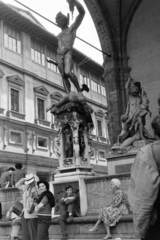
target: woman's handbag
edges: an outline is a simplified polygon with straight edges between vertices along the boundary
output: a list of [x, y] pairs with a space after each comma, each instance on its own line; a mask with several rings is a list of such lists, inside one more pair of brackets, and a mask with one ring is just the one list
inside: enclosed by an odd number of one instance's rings
[[12, 207], [12, 212], [14, 213], [18, 216], [20, 216], [22, 214], [23, 208], [23, 204], [19, 201], [17, 201], [13, 204], [15, 205]]

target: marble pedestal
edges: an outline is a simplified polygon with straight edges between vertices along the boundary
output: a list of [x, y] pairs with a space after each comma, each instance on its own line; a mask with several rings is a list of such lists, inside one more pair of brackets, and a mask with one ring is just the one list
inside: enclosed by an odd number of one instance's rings
[[111, 148], [113, 149], [112, 151], [107, 158], [108, 168], [108, 173], [109, 175], [122, 174], [126, 174], [131, 172], [131, 167], [134, 161], [139, 149], [152, 142], [153, 142], [153, 140], [145, 139], [147, 140], [135, 141], [133, 147], [128, 150], [118, 148]]
[[[84, 168], [83, 170], [82, 166], [80, 169], [75, 167], [75, 168], [70, 169], [70, 172], [66, 172], [60, 173], [54, 175], [54, 181], [51, 181], [50, 184], [50, 189], [53, 193], [55, 197], [56, 203], [61, 198], [63, 193], [64, 193], [65, 187], [68, 184], [72, 186], [75, 191], [79, 192], [80, 204], [80, 210], [81, 216], [85, 216], [86, 215], [88, 206], [87, 201], [87, 194], [85, 180], [86, 178], [90, 178], [96, 175], [95, 174], [90, 168]], [[59, 211], [55, 210], [57, 209], [55, 207], [52, 211], [52, 217], [59, 215]]]

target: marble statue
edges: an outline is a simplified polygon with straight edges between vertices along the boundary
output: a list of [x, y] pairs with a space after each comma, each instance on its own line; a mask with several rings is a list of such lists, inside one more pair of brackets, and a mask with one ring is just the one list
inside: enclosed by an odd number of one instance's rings
[[78, 0], [67, 0], [70, 9], [73, 13], [74, 5], [77, 9], [79, 13], [74, 22], [70, 27], [68, 27], [69, 23], [69, 17], [67, 17], [60, 12], [58, 13], [56, 17], [56, 21], [57, 25], [61, 28], [61, 32], [57, 37], [58, 42], [57, 57], [57, 64], [63, 80], [63, 84], [66, 92], [69, 93], [71, 90], [71, 86], [70, 81], [73, 83], [76, 88], [78, 92], [82, 91], [79, 85], [78, 79], [77, 79], [76, 75], [72, 72], [73, 68], [73, 56], [72, 58], [73, 52], [73, 46], [76, 36], [76, 32], [81, 23], [83, 19], [85, 14], [85, 10], [81, 4]]
[[124, 148], [132, 145], [134, 141], [142, 140], [150, 138], [152, 138], [149, 133], [145, 127], [145, 116], [149, 113], [151, 117], [152, 112], [149, 109], [149, 101], [147, 95], [147, 93], [142, 89], [141, 84], [140, 82], [137, 82], [130, 78], [129, 78], [127, 82], [125, 87], [128, 98], [128, 102], [126, 112], [125, 114], [121, 116], [122, 131], [118, 137], [116, 146], [117, 145], [121, 147], [119, 148]]

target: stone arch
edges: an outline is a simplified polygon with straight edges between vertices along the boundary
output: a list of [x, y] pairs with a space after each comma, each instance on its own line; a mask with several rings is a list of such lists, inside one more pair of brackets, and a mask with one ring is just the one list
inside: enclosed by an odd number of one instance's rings
[[[100, 0], [99, 1], [93, 0], [87, 1], [89, 0], [84, 0], [85, 3], [90, 13], [96, 28], [99, 38], [101, 45], [103, 51], [107, 53], [113, 52], [115, 51], [115, 47], [113, 43], [114, 35], [115, 31], [114, 27], [111, 28], [113, 25], [112, 20], [108, 11], [106, 7], [104, 10], [103, 0], [102, 1]], [[105, 61], [105, 57], [103, 54], [104, 59]], [[107, 15], [106, 13], [107, 11]]]
[[124, 53], [128, 54], [127, 53], [127, 38], [130, 25], [132, 21], [134, 15], [137, 9], [142, 1], [143, 0], [134, 0], [130, 6], [130, 7], [123, 21], [123, 24], [124, 28], [123, 26], [122, 39], [123, 39], [122, 44], [123, 49]]

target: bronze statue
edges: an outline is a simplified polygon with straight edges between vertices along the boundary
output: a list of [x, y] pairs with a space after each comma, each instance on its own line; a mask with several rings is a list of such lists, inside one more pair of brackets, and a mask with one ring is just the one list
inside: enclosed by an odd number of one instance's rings
[[83, 132], [83, 130], [79, 129], [79, 144], [80, 148], [79, 153], [80, 157], [84, 157], [84, 153], [86, 145], [85, 144]]
[[64, 129], [65, 137], [65, 152], [66, 158], [74, 157], [73, 156], [73, 145], [72, 134], [71, 130], [69, 126], [68, 126]]
[[121, 116], [122, 130], [119, 136], [118, 137], [117, 145], [120, 145], [121, 147], [122, 148], [130, 146], [134, 141], [148, 138], [152, 138], [148, 132], [144, 126], [145, 126], [145, 117], [148, 112], [149, 112], [151, 117], [151, 113], [149, 109], [149, 101], [147, 97], [147, 93], [142, 89], [140, 82], [137, 82], [130, 78], [129, 78], [125, 86], [128, 97], [128, 102], [126, 112], [125, 114]]
[[71, 90], [71, 86], [70, 81], [73, 83], [79, 93], [81, 91], [78, 80], [75, 74], [72, 72], [73, 68], [73, 57], [72, 59], [73, 51], [73, 46], [76, 36], [76, 32], [82, 21], [84, 17], [85, 13], [85, 11], [83, 7], [79, 2], [78, 0], [66, 0], [69, 4], [70, 10], [73, 11], [75, 5], [79, 13], [73, 24], [69, 27], [68, 28], [69, 22], [69, 17], [67, 17], [60, 12], [58, 13], [56, 17], [56, 21], [57, 25], [61, 28], [61, 32], [57, 37], [58, 41], [57, 58], [57, 62], [59, 70], [62, 76], [64, 88], [68, 94]]

